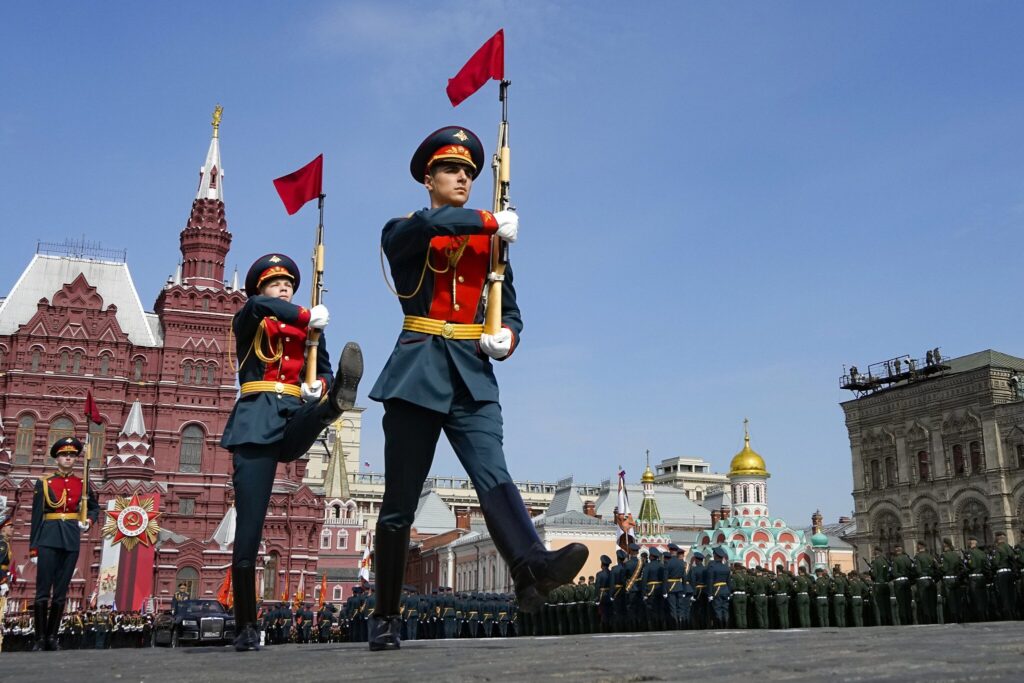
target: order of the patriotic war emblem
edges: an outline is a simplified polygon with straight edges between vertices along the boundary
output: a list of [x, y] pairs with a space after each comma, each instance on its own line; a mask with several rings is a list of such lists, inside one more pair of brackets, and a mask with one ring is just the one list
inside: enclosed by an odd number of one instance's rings
[[101, 534], [110, 539], [112, 544], [122, 543], [129, 552], [138, 544], [151, 547], [157, 540], [160, 528], [155, 519], [163, 513], [154, 512], [154, 498], [140, 499], [137, 493], [130, 498], [117, 497], [112, 510], [106, 511], [107, 517]]

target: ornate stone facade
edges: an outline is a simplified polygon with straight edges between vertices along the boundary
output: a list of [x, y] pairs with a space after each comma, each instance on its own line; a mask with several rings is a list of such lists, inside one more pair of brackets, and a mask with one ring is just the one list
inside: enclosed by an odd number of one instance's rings
[[1014, 372], [1024, 370], [1024, 359], [989, 350], [945, 361], [949, 368], [940, 374], [907, 381], [843, 403], [851, 448], [856, 529], [854, 540], [861, 557], [870, 557], [870, 548], [877, 544], [888, 550], [898, 542], [911, 549], [917, 541], [924, 541], [933, 552], [941, 549], [941, 538], [948, 537], [958, 549], [966, 546], [966, 539], [974, 535], [982, 545], [992, 542], [996, 531], [1006, 531], [1011, 544], [1021, 540], [1024, 523], [1024, 402], [1018, 401], [1008, 382]]

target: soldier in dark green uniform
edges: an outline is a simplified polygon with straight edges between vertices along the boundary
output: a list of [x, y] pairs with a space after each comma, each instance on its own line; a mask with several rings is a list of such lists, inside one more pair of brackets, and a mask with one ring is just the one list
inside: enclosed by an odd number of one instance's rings
[[781, 629], [788, 629], [790, 625], [790, 594], [793, 589], [793, 578], [783, 565], [777, 565], [775, 575], [769, 586], [773, 596], [777, 626]]
[[943, 623], [962, 623], [964, 619], [964, 598], [963, 583], [965, 571], [965, 563], [963, 554], [953, 549], [952, 541], [948, 538], [943, 538], [943, 552], [939, 559], [942, 577], [940, 586], [943, 609]]
[[876, 546], [874, 550], [874, 557], [871, 563], [871, 568], [870, 572], [873, 584], [874, 611], [876, 625], [893, 625], [892, 610], [890, 604], [890, 596], [891, 566], [889, 561], [885, 556], [881, 548]]
[[971, 536], [968, 540], [968, 549], [966, 553], [966, 565], [968, 576], [968, 594], [972, 621], [984, 621], [988, 619], [988, 610], [989, 604], [987, 590], [988, 577], [990, 570], [990, 564], [987, 554], [978, 545], [978, 540]]
[[735, 628], [743, 629], [747, 629], [747, 612], [748, 608], [747, 599], [747, 590], [749, 586], [749, 575], [740, 561], [733, 564], [733, 571], [731, 577], [732, 584], [731, 601], [732, 623]]
[[829, 627], [829, 596], [832, 589], [832, 582], [826, 571], [823, 567], [817, 567], [815, 570], [816, 577], [814, 583], [815, 600], [817, 624], [818, 627]]
[[1007, 542], [1007, 538], [1005, 532], [996, 532], [995, 537], [996, 542], [992, 552], [992, 569], [995, 575], [995, 586], [998, 597], [1000, 619], [1006, 620], [1015, 618], [1014, 563], [1014, 550]]
[[768, 605], [767, 593], [770, 582], [765, 575], [762, 567], [759, 566], [755, 568], [747, 582], [747, 586], [752, 595], [754, 623], [754, 628], [761, 629], [766, 629], [770, 628], [767, 605]]
[[864, 608], [864, 596], [866, 588], [865, 584], [858, 571], [851, 571], [849, 574], [848, 588], [852, 626], [861, 628], [864, 624], [863, 606]]
[[797, 620], [798, 628], [809, 628], [811, 625], [810, 608], [810, 590], [813, 582], [807, 573], [806, 567], [801, 565], [798, 569], [798, 573], [793, 582], [794, 586]]
[[891, 579], [899, 613], [899, 623], [905, 625], [913, 624], [912, 597], [911, 583], [913, 571], [913, 563], [910, 557], [905, 553], [902, 545], [895, 546], [891, 563], [892, 571]]
[[918, 541], [916, 545], [917, 551], [914, 557], [913, 562], [916, 575], [916, 596], [918, 623], [923, 624], [934, 624], [937, 620], [936, 610], [937, 606], [937, 586], [936, 582], [940, 574], [940, 568], [938, 562], [928, 550], [924, 542]]
[[846, 622], [847, 599], [849, 591], [849, 582], [847, 578], [840, 569], [839, 565], [835, 565], [833, 569], [831, 594], [832, 604], [832, 624], [837, 627], [846, 627]]

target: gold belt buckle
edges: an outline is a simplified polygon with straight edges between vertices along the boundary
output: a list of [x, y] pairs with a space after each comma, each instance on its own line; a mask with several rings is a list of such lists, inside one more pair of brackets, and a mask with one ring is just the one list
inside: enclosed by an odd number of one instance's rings
[[454, 325], [449, 322], [445, 322], [442, 326], [441, 331], [441, 336], [447, 339], [453, 339], [455, 331]]
[[281, 382], [276, 382], [274, 386], [274, 389], [277, 394], [279, 394], [283, 393], [284, 389], [284, 384]]

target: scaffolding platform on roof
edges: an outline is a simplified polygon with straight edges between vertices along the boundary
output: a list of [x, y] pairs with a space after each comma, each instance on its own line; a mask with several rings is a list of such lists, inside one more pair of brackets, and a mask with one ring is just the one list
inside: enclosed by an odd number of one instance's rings
[[939, 375], [951, 369], [943, 360], [940, 349], [936, 348], [927, 352], [925, 358], [914, 358], [906, 354], [869, 365], [867, 373], [860, 373], [855, 365], [841, 376], [839, 382], [840, 388], [851, 391], [861, 396], [885, 389], [899, 383], [908, 383], [921, 380], [935, 375]]

